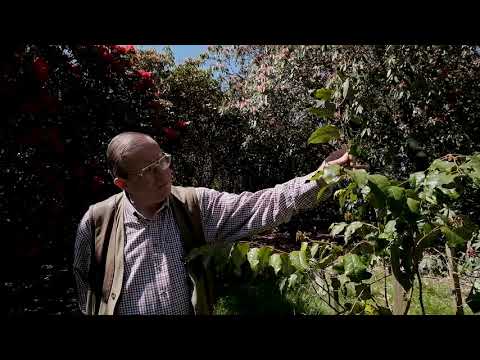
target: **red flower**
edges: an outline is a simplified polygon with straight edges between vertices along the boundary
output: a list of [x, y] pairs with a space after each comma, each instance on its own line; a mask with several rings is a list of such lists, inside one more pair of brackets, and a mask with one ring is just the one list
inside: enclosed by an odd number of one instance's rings
[[189, 121], [179, 120], [178, 122], [177, 120], [176, 127], [180, 129], [185, 129], [191, 122]]
[[172, 141], [177, 139], [178, 137], [178, 132], [172, 128], [168, 127], [168, 128], [163, 127], [165, 128], [162, 129], [167, 139]]
[[136, 51], [134, 46], [132, 45], [114, 45], [113, 48], [120, 54], [135, 53]]
[[476, 251], [473, 247], [469, 247], [467, 251], [467, 257], [475, 257], [476, 255]]
[[33, 63], [33, 71], [37, 80], [42, 81], [46, 81], [48, 78], [48, 65], [43, 58], [39, 57], [36, 57]]
[[140, 70], [138, 70], [137, 73], [142, 79], [150, 79], [152, 77], [152, 73], [148, 71]]

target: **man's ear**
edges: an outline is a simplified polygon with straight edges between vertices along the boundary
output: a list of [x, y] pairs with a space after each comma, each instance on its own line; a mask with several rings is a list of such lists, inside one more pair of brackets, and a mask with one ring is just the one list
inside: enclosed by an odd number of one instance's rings
[[126, 182], [124, 179], [116, 177], [113, 182], [114, 182], [115, 185], [122, 190], [126, 190], [127, 187]]

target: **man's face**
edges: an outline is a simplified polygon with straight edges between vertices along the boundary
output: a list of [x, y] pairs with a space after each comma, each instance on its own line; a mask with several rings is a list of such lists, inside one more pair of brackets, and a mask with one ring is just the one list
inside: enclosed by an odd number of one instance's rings
[[[124, 179], [126, 186], [125, 190], [139, 201], [141, 201], [145, 204], [154, 204], [162, 201], [167, 198], [171, 191], [172, 177], [172, 172], [170, 167], [163, 169], [168, 163], [167, 159], [156, 142], [149, 140], [142, 143], [127, 153], [124, 159], [124, 168], [129, 174], [127, 179]], [[159, 159], [161, 163], [156, 163]]]

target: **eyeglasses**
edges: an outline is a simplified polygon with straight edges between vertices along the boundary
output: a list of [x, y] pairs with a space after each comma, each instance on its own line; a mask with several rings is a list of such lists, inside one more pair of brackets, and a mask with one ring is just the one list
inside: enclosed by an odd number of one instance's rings
[[171, 163], [171, 158], [172, 156], [170, 154], [164, 153], [164, 155], [159, 159], [151, 163], [137, 172], [135, 173], [131, 173], [131, 175], [133, 175], [137, 176], [141, 178], [146, 174], [148, 174], [153, 173], [157, 171], [163, 171], [169, 168]]

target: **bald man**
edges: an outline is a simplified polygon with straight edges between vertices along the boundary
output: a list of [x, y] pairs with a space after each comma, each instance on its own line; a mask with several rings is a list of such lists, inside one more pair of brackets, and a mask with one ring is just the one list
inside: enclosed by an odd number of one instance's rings
[[[123, 192], [122, 223], [123, 255], [120, 259], [122, 268], [118, 294], [111, 294], [116, 298], [112, 309], [102, 313], [154, 315], [186, 315], [194, 313], [192, 303], [192, 289], [185, 265], [185, 248], [180, 229], [169, 199], [172, 187], [171, 155], [164, 152], [153, 138], [145, 134], [133, 132], [126, 132], [115, 136], [108, 145], [107, 158], [114, 184]], [[309, 181], [312, 173], [268, 189], [238, 194], [232, 194], [202, 187], [193, 188], [200, 212], [200, 225], [206, 243], [236, 241], [286, 222], [298, 211], [315, 207], [316, 195], [320, 185], [315, 181]], [[78, 226], [74, 255], [74, 271], [78, 290], [80, 310], [85, 314], [93, 314], [88, 303], [92, 287], [91, 276], [92, 253], [95, 249], [95, 234], [99, 232], [94, 226], [88, 210]], [[351, 159], [347, 151], [343, 150], [326, 159], [331, 164], [348, 165]], [[325, 160], [318, 169], [322, 169], [328, 164]]]

